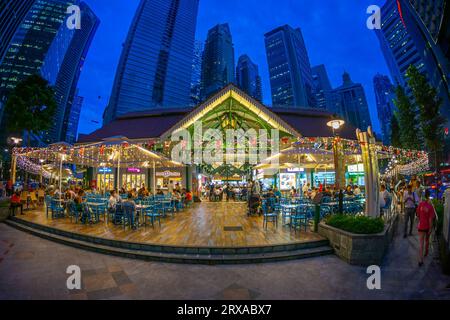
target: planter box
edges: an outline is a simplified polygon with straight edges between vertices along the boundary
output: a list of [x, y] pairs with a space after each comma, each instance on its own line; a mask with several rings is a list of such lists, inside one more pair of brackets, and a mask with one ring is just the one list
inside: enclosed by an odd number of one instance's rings
[[378, 234], [366, 235], [368, 234], [355, 234], [332, 227], [322, 222], [319, 225], [318, 233], [329, 240], [331, 246], [334, 250], [336, 255], [350, 264], [362, 266], [376, 265], [380, 265], [387, 249], [392, 239], [398, 223], [398, 215], [389, 220], [391, 221], [386, 224], [384, 231]]
[[2, 222], [6, 220], [9, 216], [10, 215], [10, 211], [9, 207], [0, 207], [0, 222]]

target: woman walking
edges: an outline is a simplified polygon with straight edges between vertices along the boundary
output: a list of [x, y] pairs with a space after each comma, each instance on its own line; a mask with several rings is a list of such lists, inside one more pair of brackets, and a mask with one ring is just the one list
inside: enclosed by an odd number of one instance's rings
[[[430, 236], [432, 231], [433, 221], [436, 217], [436, 213], [434, 208], [430, 200], [430, 191], [426, 189], [425, 194], [425, 200], [420, 203], [417, 209], [417, 215], [419, 222], [418, 226], [419, 238], [419, 267], [423, 265], [424, 257], [428, 256], [429, 248], [429, 244]], [[425, 250], [423, 249], [425, 245]]]

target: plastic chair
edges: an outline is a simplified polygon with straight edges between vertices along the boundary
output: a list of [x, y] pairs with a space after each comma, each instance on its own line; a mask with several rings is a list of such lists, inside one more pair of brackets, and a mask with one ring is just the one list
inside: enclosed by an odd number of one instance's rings
[[147, 218], [150, 218], [151, 223], [153, 228], [154, 228], [154, 221], [157, 219], [159, 223], [160, 228], [161, 226], [161, 214], [156, 210], [155, 206], [151, 206], [143, 210], [144, 220], [144, 226], [148, 225], [147, 224]]
[[278, 213], [275, 212], [270, 206], [266, 200], [265, 204], [263, 201], [262, 207], [264, 220], [263, 218], [263, 225], [266, 230], [269, 222], [274, 223], [277, 228], [278, 226]]
[[55, 200], [56, 199], [52, 199], [51, 204], [52, 219], [53, 218], [64, 217], [65, 215], [65, 209], [61, 204], [60, 202]]

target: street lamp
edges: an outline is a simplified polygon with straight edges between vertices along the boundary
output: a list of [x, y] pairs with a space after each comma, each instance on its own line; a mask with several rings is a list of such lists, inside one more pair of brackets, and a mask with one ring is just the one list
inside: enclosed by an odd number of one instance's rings
[[333, 134], [335, 134], [335, 131], [340, 129], [345, 123], [345, 121], [341, 119], [333, 118], [331, 121], [327, 122], [327, 126], [332, 128], [333, 130]]
[[344, 167], [344, 157], [342, 148], [342, 144], [337, 137], [336, 131], [340, 129], [345, 123], [345, 121], [336, 117], [334, 114], [332, 118], [327, 124], [328, 127], [332, 128], [333, 132], [334, 141], [333, 146], [334, 159], [335, 173], [335, 185], [337, 184], [339, 187], [339, 211], [342, 215], [343, 211], [343, 192], [342, 190], [343, 188], [342, 181], [345, 185], [344, 174], [345, 174]]

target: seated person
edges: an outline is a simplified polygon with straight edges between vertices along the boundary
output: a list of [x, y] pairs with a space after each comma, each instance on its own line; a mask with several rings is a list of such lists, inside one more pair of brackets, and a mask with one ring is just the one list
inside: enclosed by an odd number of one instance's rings
[[17, 208], [19, 207], [21, 211], [21, 215], [23, 215], [23, 205], [21, 201], [20, 194], [19, 192], [15, 192], [12, 196], [10, 202], [10, 207], [12, 211], [12, 215], [15, 216], [16, 207]]
[[[128, 218], [133, 229], [137, 229], [136, 228], [134, 221], [134, 212], [136, 212], [136, 204], [134, 200], [133, 199], [133, 194], [131, 191], [129, 194], [128, 192], [127, 200], [123, 202], [123, 205], [126, 213], [128, 213]], [[128, 208], [132, 208], [131, 211], [131, 215], [129, 211], [129, 210], [131, 210]]]
[[175, 189], [173, 195], [173, 199], [175, 206], [176, 209], [178, 210], [180, 202], [181, 202], [181, 195], [179, 191]]
[[109, 200], [108, 201], [108, 211], [110, 212], [114, 212], [116, 208], [117, 203], [121, 201], [121, 198], [120, 198], [115, 190], [114, 190], [112, 191], [111, 191]]
[[191, 191], [188, 189], [186, 190], [185, 199], [185, 203], [189, 203], [192, 202], [193, 198]]

